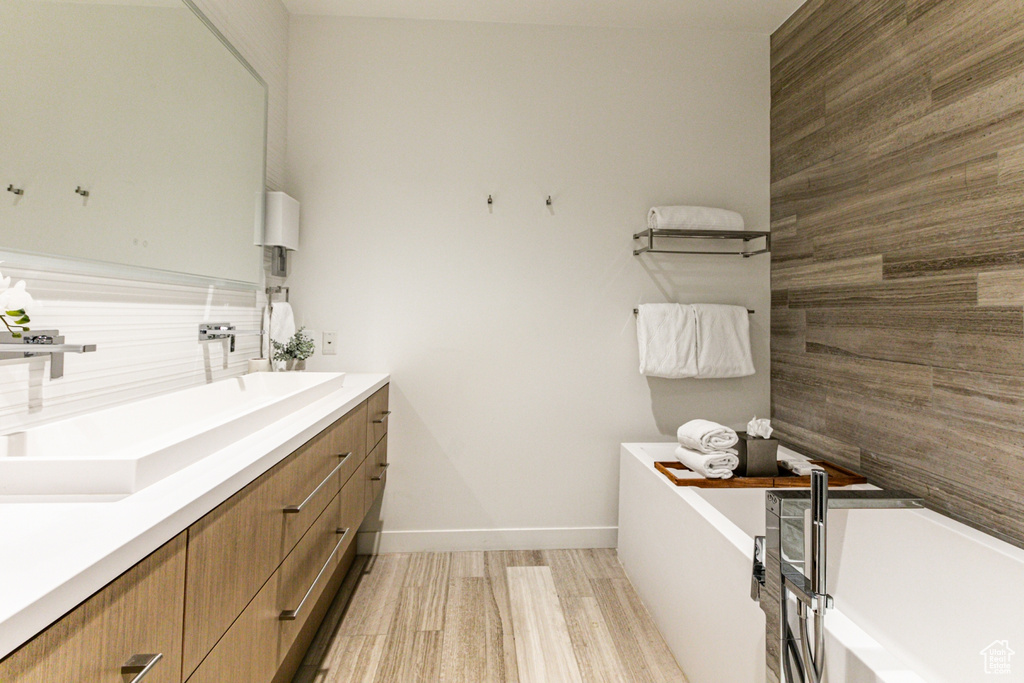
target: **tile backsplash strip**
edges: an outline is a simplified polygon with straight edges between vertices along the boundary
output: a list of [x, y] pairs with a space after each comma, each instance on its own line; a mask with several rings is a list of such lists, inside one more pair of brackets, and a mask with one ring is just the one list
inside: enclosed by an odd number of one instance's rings
[[[199, 322], [233, 322], [239, 330], [259, 329], [264, 295], [254, 291], [240, 291], [201, 285], [183, 285], [39, 271], [3, 265], [3, 273], [15, 280], [24, 279], [39, 305], [31, 318], [34, 329], [59, 329], [69, 343], [96, 343], [96, 353], [65, 355], [65, 375], [57, 380], [43, 377], [43, 410], [28, 411], [28, 362], [0, 361], [0, 433], [6, 433], [49, 420], [199, 384], [207, 380], [203, 346], [197, 340]], [[214, 380], [246, 373], [248, 360], [260, 356], [259, 337], [238, 337], [235, 352], [228, 355], [228, 369], [223, 368], [223, 344], [209, 344], [210, 369]]]
[[1024, 76], [1020, 1], [933, 2], [815, 0], [804, 5], [772, 37], [772, 411], [782, 439], [857, 470], [881, 486], [911, 490], [942, 511], [1024, 547], [1024, 215], [1021, 198], [1024, 187]]

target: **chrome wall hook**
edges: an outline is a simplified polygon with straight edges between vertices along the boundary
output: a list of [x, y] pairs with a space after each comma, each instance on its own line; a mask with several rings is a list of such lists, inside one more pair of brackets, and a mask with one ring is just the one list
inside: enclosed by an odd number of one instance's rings
[[15, 188], [12, 183], [8, 185], [7, 191], [8, 191], [18, 196], [24, 195], [24, 190], [21, 188]]
[[487, 200], [487, 204], [490, 206], [493, 206], [494, 202], [493, 197], [492, 195], [489, 195]]
[[90, 192], [86, 190], [84, 190], [81, 186], [77, 186], [74, 193], [78, 194], [84, 198], [86, 198], [90, 196]]
[[553, 201], [551, 196], [549, 194], [546, 199], [546, 206], [550, 207], [553, 205]]

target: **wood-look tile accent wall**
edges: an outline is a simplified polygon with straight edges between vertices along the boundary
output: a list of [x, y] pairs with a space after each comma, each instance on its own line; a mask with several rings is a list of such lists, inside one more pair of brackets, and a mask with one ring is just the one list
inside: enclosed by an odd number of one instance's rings
[[936, 508], [1024, 546], [1024, 7], [1019, 0], [810, 0], [772, 36], [772, 397], [774, 422], [782, 438], [798, 448], [857, 469], [878, 485], [906, 489], [923, 496]]

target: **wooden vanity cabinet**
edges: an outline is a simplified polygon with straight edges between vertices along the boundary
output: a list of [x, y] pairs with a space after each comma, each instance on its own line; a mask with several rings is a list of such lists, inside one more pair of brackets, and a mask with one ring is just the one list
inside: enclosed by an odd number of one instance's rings
[[[381, 445], [375, 444], [373, 460], [366, 456], [374, 417], [387, 412], [387, 393], [378, 392], [331, 425], [251, 485], [195, 524], [189, 531], [189, 560], [185, 625], [185, 680], [189, 683], [221, 682], [270, 683], [296, 668], [311, 639], [354, 556], [356, 532], [365, 515], [368, 496], [375, 497], [383, 487], [383, 479], [368, 488], [366, 471], [380, 471]], [[295, 619], [282, 619], [280, 615], [302, 604]], [[259, 522], [265, 518], [278, 520], [280, 528]]]
[[290, 680], [355, 556], [355, 536], [368, 508], [384, 486], [387, 460], [387, 385], [194, 524], [0, 663], [0, 681], [31, 683], [122, 681], [121, 668], [133, 655], [161, 653], [163, 658], [145, 675], [145, 683], [276, 683]]
[[135, 655], [163, 655], [146, 676], [145, 683], [181, 683], [182, 616], [184, 603], [184, 580], [186, 560], [186, 533], [181, 533], [85, 601], [66, 616], [0, 662], [0, 681], [23, 683], [53, 683], [65, 681], [80, 683], [105, 683], [123, 680], [121, 668]]

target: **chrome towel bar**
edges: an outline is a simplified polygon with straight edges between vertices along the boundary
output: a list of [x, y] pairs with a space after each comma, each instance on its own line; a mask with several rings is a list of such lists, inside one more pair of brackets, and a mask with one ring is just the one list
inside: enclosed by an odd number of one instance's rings
[[[634, 308], [633, 311], [634, 316], [638, 316], [639, 311], [638, 308]], [[756, 311], [752, 309], [747, 309], [748, 314], [753, 315]]]

